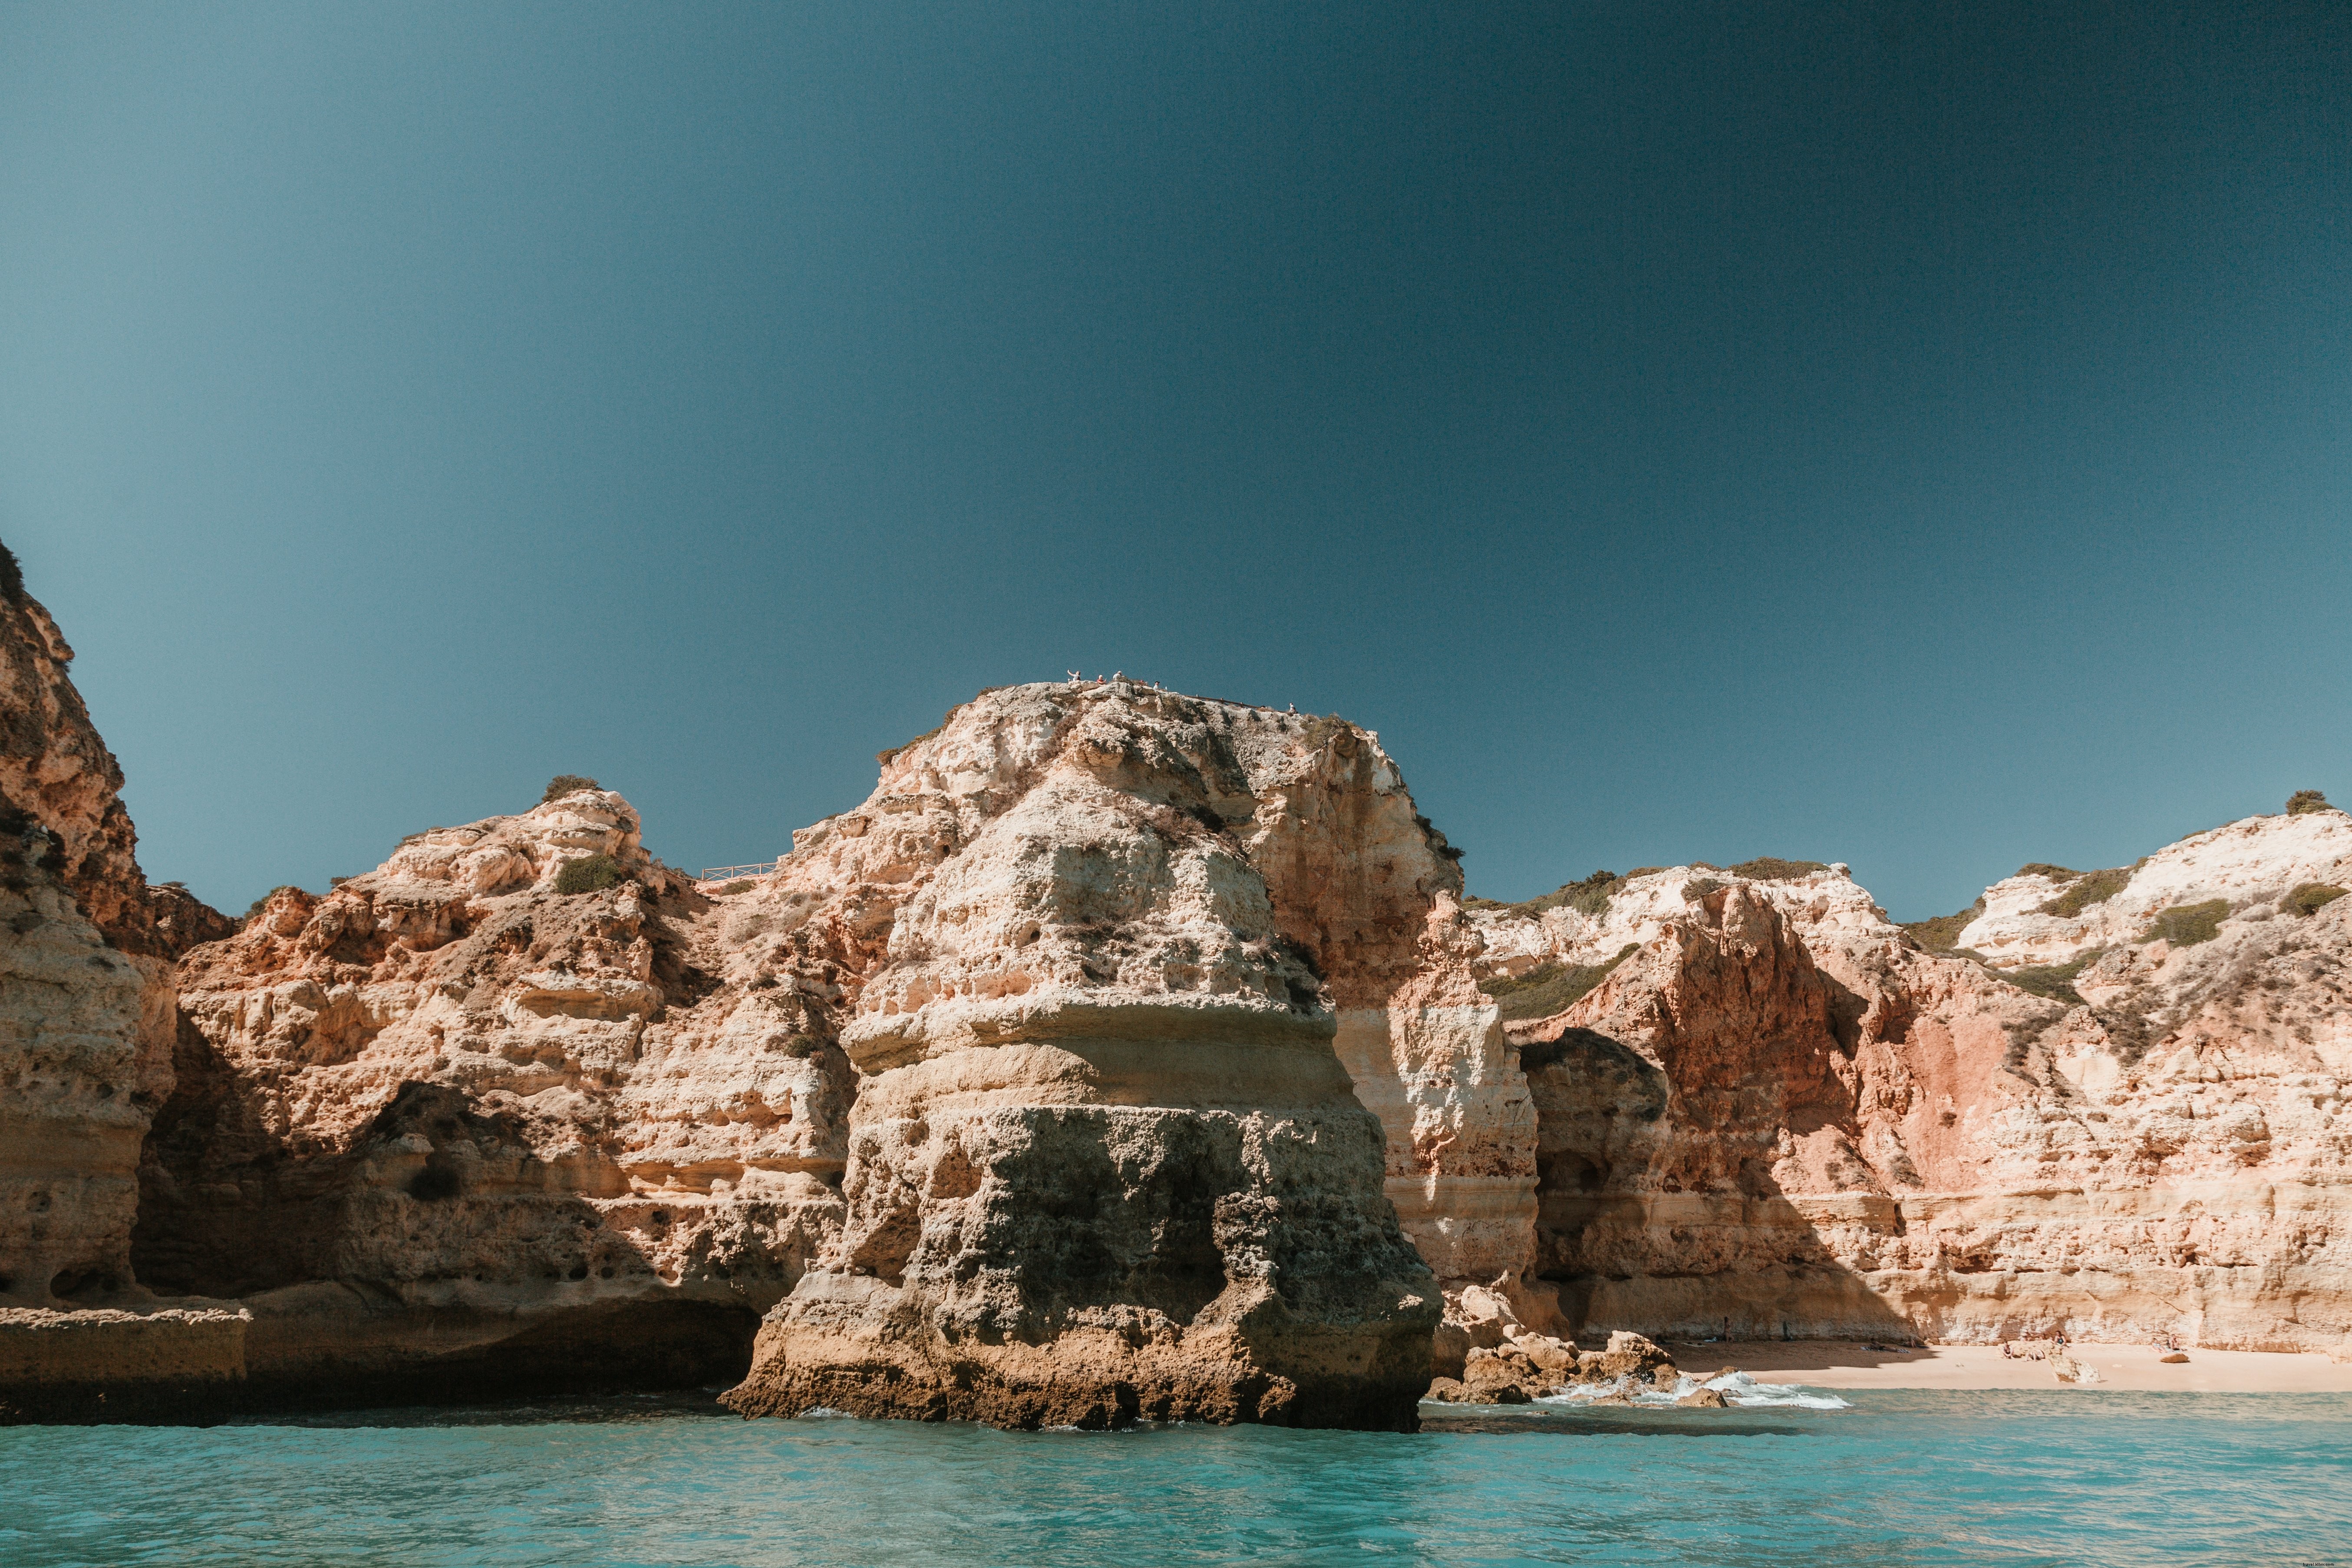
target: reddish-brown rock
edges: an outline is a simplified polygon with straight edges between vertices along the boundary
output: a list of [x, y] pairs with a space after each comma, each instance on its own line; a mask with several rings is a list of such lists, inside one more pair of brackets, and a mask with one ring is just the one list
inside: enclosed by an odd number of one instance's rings
[[[2338, 975], [2352, 942], [2341, 901], [2300, 913], [2286, 895], [2315, 881], [2352, 882], [2352, 830], [2326, 816], [2252, 818], [2154, 855], [2112, 900], [2137, 912], [2014, 918], [2032, 955], [2081, 959], [2079, 973], [2025, 973], [2031, 992], [1972, 953], [1925, 952], [1837, 868], [1759, 880], [1683, 868], [1622, 888], [1601, 913], [1481, 914], [1496, 967], [1580, 961], [1633, 946], [1597, 987], [1558, 1016], [1513, 1023], [1538, 1112], [1543, 1181], [1539, 1271], [1560, 1287], [1570, 1321], [1689, 1335], [1915, 1333], [1988, 1342], [2025, 1332], [2133, 1340], [2165, 1331], [2242, 1348], [2327, 1348], [2352, 1332], [2352, 1258], [2339, 1242], [2352, 1129], [2340, 1110], [2352, 1063], [2352, 1010]], [[2208, 924], [2186, 948], [2163, 936], [2162, 913], [2179, 907]], [[1971, 931], [2006, 930], [2000, 888]], [[2067, 884], [2033, 874], [2042, 898]]]
[[[725, 976], [725, 911], [643, 851], [635, 814], [619, 795], [590, 787], [563, 792], [524, 814], [413, 836], [379, 868], [319, 895], [280, 889], [236, 938], [196, 950], [182, 965], [178, 1088], [150, 1138], [135, 1259], [142, 1281], [159, 1289], [248, 1300], [257, 1318], [246, 1361], [254, 1378], [359, 1377], [429, 1391], [485, 1380], [539, 1381], [585, 1363], [608, 1378], [730, 1375], [757, 1314], [781, 1297], [838, 1223], [847, 1066], [768, 972], [758, 982]], [[565, 892], [564, 869], [602, 865], [605, 885]]]

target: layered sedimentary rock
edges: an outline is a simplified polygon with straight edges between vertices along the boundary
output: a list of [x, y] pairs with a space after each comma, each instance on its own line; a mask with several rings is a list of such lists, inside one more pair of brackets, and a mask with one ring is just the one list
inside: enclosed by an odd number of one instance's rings
[[149, 889], [138, 867], [131, 822], [118, 795], [123, 778], [68, 676], [73, 653], [44, 607], [25, 594], [12, 557], [0, 560], [0, 1303], [36, 1307], [128, 1285], [140, 1142], [171, 1087], [172, 958], [189, 942], [227, 931], [228, 921], [176, 889]]
[[[174, 1300], [241, 1302], [251, 1377], [437, 1391], [653, 1355], [646, 1375], [724, 1364], [723, 1342], [802, 1281], [770, 1332], [800, 1336], [756, 1374], [745, 1405], [781, 1409], [823, 1383], [827, 1402], [1028, 1422], [1162, 1415], [1391, 1424], [1409, 1420], [1440, 1298], [1381, 1192], [1390, 1144], [1334, 1053], [1335, 1001], [1376, 1002], [1412, 988], [1473, 1017], [1472, 1040], [1507, 1054], [1459, 954], [1458, 875], [1372, 736], [1347, 725], [1118, 686], [992, 692], [887, 763], [866, 805], [800, 833], [774, 872], [723, 889], [698, 888], [645, 855], [635, 812], [609, 791], [572, 789], [521, 815], [413, 836], [379, 868], [317, 895], [282, 888], [236, 933], [184, 961], [172, 1095], [149, 1138], [134, 1258], [142, 1281]], [[1532, 1121], [1520, 1096], [1526, 1190], [1532, 1194]]]
[[1647, 874], [1616, 889], [1601, 910], [1480, 911], [1496, 969], [1614, 964], [1581, 999], [1551, 1016], [1512, 1023], [1538, 1112], [1542, 1191], [1538, 1272], [1560, 1286], [1570, 1320], [1659, 1332], [1888, 1332], [1975, 1340], [2058, 1330], [2090, 1339], [2175, 1331], [2238, 1348], [2336, 1347], [2352, 1329], [2352, 1254], [2346, 1240], [2352, 1030], [2344, 965], [2352, 940], [2343, 905], [2306, 890], [2352, 880], [2352, 823], [2325, 814], [2250, 819], [2174, 846], [2068, 904], [2083, 876], [2044, 867], [1995, 887], [1959, 939], [2038, 962], [2005, 973], [1968, 950], [1935, 952], [1887, 920], [1838, 867], [1757, 880], [1694, 867]]
[[753, 984], [726, 982], [711, 902], [644, 851], [635, 813], [620, 795], [588, 786], [562, 790], [526, 813], [413, 836], [380, 868], [319, 896], [280, 888], [234, 938], [196, 950], [182, 965], [176, 1089], [149, 1140], [135, 1259], [142, 1282], [162, 1290], [247, 1300], [256, 1316], [246, 1359], [257, 1378], [373, 1380], [419, 1390], [553, 1380], [584, 1360], [614, 1378], [729, 1375], [755, 1321], [837, 1225], [846, 1068]]
[[155, 1031], [142, 1028], [150, 980], [130, 957], [110, 948], [45, 860], [50, 848], [46, 834], [37, 827], [0, 836], [0, 1299], [37, 1307], [130, 1279], [129, 1243], [135, 1212], [138, 1152], [152, 1112], [170, 1086], [168, 1054], [146, 1047]]
[[1770, 861], [1598, 877], [1524, 907], [1466, 900], [1455, 860], [1370, 731], [1120, 682], [998, 689], [893, 753], [864, 805], [799, 832], [773, 871], [721, 888], [694, 883], [651, 858], [625, 800], [576, 779], [529, 811], [420, 834], [320, 895], [281, 888], [239, 926], [139, 874], [116, 770], [64, 674], [70, 650], [12, 580], [0, 600], [0, 1405], [22, 1415], [140, 1388], [133, 1409], [235, 1386], [336, 1398], [747, 1376], [738, 1406], [1098, 1425], [1143, 1416], [1404, 1425], [1426, 1374], [1570, 1363], [1565, 1332], [2186, 1335], [2210, 1345], [2338, 1347], [2352, 1326], [2346, 1225], [2352, 820], [2300, 796], [2294, 814], [2233, 823], [2111, 871], [2029, 866], [1947, 921], [1896, 927], [1841, 868]]
[[935, 733], [891, 755], [866, 806], [807, 832], [753, 907], [802, 907], [805, 880], [900, 888], [882, 956], [843, 997], [837, 1038], [862, 1077], [851, 1119], [842, 1236], [763, 1327], [752, 1374], [730, 1400], [749, 1414], [833, 1407], [867, 1414], [1098, 1426], [1139, 1417], [1403, 1426], [1426, 1381], [1439, 1294], [1381, 1194], [1386, 1140], [1335, 1055], [1332, 1000], [1412, 974], [1420, 919], [1451, 871], [1373, 738], [1345, 725], [1120, 686], [1003, 688], [959, 710]]

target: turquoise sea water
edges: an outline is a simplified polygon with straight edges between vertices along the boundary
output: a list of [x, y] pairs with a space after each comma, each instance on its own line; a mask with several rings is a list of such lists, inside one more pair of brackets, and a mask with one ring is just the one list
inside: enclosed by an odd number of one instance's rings
[[1853, 1393], [1849, 1410], [1496, 1412], [1415, 1436], [1173, 1427], [1110, 1434], [1010, 1434], [980, 1427], [816, 1419], [740, 1422], [698, 1396], [459, 1410], [395, 1411], [202, 1428], [61, 1427], [0, 1429], [0, 1563], [15, 1568], [70, 1564], [783, 1564], [1540, 1563], [2352, 1563], [2352, 1397], [2057, 1392]]

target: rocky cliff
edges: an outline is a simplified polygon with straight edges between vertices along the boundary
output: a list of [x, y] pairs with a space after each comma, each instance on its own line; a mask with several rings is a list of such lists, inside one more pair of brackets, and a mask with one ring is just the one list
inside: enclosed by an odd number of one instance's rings
[[807, 882], [897, 889], [887, 941], [834, 1011], [839, 1042], [861, 1076], [850, 1121], [843, 1233], [763, 1328], [751, 1379], [730, 1398], [749, 1414], [830, 1406], [863, 1413], [1094, 1426], [1138, 1417], [1409, 1426], [1428, 1371], [1440, 1297], [1381, 1193], [1386, 1142], [1334, 1053], [1335, 1007], [1413, 973], [1417, 926], [1452, 876], [1375, 739], [1349, 726], [1119, 685], [1004, 688], [957, 710], [939, 731], [890, 756], [866, 805], [800, 836], [776, 880], [745, 900], [786, 919]]
[[152, 1114], [171, 1090], [172, 959], [189, 943], [231, 929], [225, 919], [176, 889], [149, 889], [135, 858], [135, 835], [119, 795], [123, 775], [97, 733], [68, 673], [73, 653], [45, 608], [26, 594], [13, 557], [0, 547], [0, 1304], [36, 1308], [128, 1285], [139, 1148]]
[[1561, 1288], [1570, 1320], [1665, 1333], [1885, 1333], [1978, 1341], [2059, 1330], [2089, 1340], [2172, 1332], [2233, 1348], [2337, 1348], [2352, 1330], [2352, 1243], [2346, 1231], [2352, 1025], [2346, 991], [2352, 928], [2329, 889], [2352, 883], [2352, 818], [2330, 811], [2250, 819], [2184, 841], [2116, 874], [2032, 868], [1989, 890], [1980, 910], [1909, 931], [1892, 925], [1841, 868], [1770, 868], [1748, 878], [1698, 867], [1648, 872], [1546, 910], [1478, 910], [1502, 998], [1540, 993], [1545, 974], [1585, 977], [1591, 987], [1563, 1006], [1510, 1023], [1538, 1112], [1541, 1179], [1538, 1273]]
[[757, 1315], [781, 1297], [838, 1222], [845, 1073], [752, 986], [724, 982], [726, 927], [711, 900], [644, 852], [636, 815], [621, 796], [573, 779], [528, 812], [413, 836], [374, 871], [341, 881], [323, 897], [281, 888], [234, 938], [195, 950], [182, 964], [176, 1089], [149, 1138], [134, 1261], [142, 1283], [163, 1291], [244, 1300], [256, 1317], [247, 1352], [249, 1373], [291, 1383], [341, 1376], [423, 1393], [558, 1380], [584, 1361], [612, 1381], [730, 1375]]
[[21, 1384], [97, 1393], [164, 1377], [271, 1398], [463, 1396], [499, 1388], [738, 1379], [737, 1406], [1098, 1426], [1140, 1416], [1405, 1426], [1433, 1368], [1455, 1376], [1568, 1332], [2182, 1336], [2231, 1347], [2339, 1347], [2352, 1325], [2345, 1225], [2352, 820], [2308, 798], [2105, 871], [2031, 865], [1955, 917], [1897, 927], [1841, 867], [1771, 861], [1602, 874], [1517, 907], [1465, 898], [1456, 853], [1420, 814], [1376, 734], [1348, 723], [1111, 682], [992, 689], [892, 753], [863, 805], [802, 830], [772, 871], [716, 888], [661, 866], [621, 795], [568, 777], [529, 810], [415, 835], [323, 894], [280, 888], [240, 927], [139, 875], [116, 771], [65, 675], [70, 650], [13, 583], [0, 605], [0, 1406], [40, 1410]]
[[[745, 1408], [832, 1405], [1036, 1423], [1162, 1415], [1387, 1425], [1410, 1423], [1442, 1298], [1381, 1192], [1392, 1141], [1359, 1101], [1333, 1044], [1343, 1016], [1430, 980], [1460, 879], [1372, 736], [1348, 725], [1118, 685], [992, 691], [886, 763], [866, 805], [802, 832], [771, 875], [703, 889], [646, 856], [634, 810], [582, 780], [525, 814], [413, 836], [380, 867], [320, 895], [279, 889], [235, 937], [199, 948], [182, 963], [173, 1089], [148, 1139], [134, 1261], [142, 1284], [193, 1310], [233, 1300], [251, 1314], [244, 1366], [254, 1381], [436, 1393], [560, 1379], [583, 1361], [614, 1376], [718, 1375], [776, 1302]], [[1453, 957], [1440, 964], [1475, 1044], [1505, 1056], [1494, 1010]], [[1532, 1214], [1532, 1124], [1520, 1096], [1526, 1190]]]

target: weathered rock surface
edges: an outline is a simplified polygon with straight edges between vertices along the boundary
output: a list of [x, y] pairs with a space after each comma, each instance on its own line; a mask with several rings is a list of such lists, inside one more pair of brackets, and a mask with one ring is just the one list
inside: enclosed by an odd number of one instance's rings
[[[1370, 731], [1118, 683], [998, 689], [891, 754], [866, 803], [794, 835], [793, 851], [747, 888], [699, 886], [648, 857], [628, 803], [593, 785], [563, 789], [530, 811], [421, 834], [320, 896], [281, 888], [241, 927], [139, 874], [116, 770], [72, 690], [57, 628], [11, 584], [0, 627], [0, 1405], [83, 1414], [110, 1387], [152, 1409], [235, 1388], [373, 1398], [533, 1385], [743, 1378], [737, 1406], [1098, 1426], [1140, 1417], [1409, 1425], [1416, 1394], [1475, 1401], [1672, 1373], [1645, 1334], [2182, 1337], [2235, 1348], [2341, 1348], [2352, 1328], [2352, 819], [2324, 808], [2231, 824], [2106, 873], [2029, 866], [1950, 921], [1895, 927], [1841, 868], [1771, 862], [1596, 878], [1527, 908], [1465, 900], [1454, 858]], [[1577, 1352], [1568, 1333], [1618, 1330], [1606, 1352]]]
[[896, 903], [880, 959], [845, 994], [837, 1038], [862, 1076], [851, 1118], [843, 1232], [762, 1329], [752, 1374], [729, 1399], [747, 1414], [792, 1414], [813, 1407], [1032, 1426], [1171, 1419], [1407, 1426], [1428, 1372], [1439, 1293], [1381, 1194], [1385, 1140], [1335, 1055], [1332, 1004], [1412, 973], [1421, 918], [1448, 871], [1377, 742], [1353, 727], [1121, 686], [1003, 688], [953, 713], [940, 731], [891, 755], [866, 807], [801, 835], [775, 881], [745, 897], [747, 911], [798, 909], [808, 881], [898, 888], [858, 900], [867, 910]]
[[170, 1084], [168, 1056], [147, 1047], [142, 1016], [151, 981], [130, 957], [110, 948], [58, 878], [40, 864], [49, 844], [38, 829], [0, 837], [0, 1297], [37, 1306], [130, 1279], [129, 1244], [136, 1207], [138, 1152], [152, 1113]]
[[1619, 1330], [1611, 1334], [1604, 1351], [1580, 1351], [1572, 1342], [1537, 1333], [1518, 1333], [1499, 1348], [1474, 1348], [1467, 1352], [1461, 1379], [1437, 1378], [1424, 1397], [1448, 1403], [1517, 1404], [1564, 1392], [1577, 1384], [1611, 1384], [1628, 1390], [1646, 1384], [1671, 1393], [1680, 1378], [1672, 1356], [1661, 1346], [1636, 1333]]
[[188, 943], [231, 929], [225, 918], [176, 889], [149, 889], [137, 864], [131, 824], [119, 797], [122, 773], [98, 735], [67, 671], [73, 654], [45, 609], [24, 593], [12, 556], [0, 564], [0, 1302], [35, 1307], [128, 1286], [139, 1145], [171, 1086], [172, 959]]
[[170, 1419], [206, 1414], [233, 1400], [243, 1384], [249, 1312], [218, 1308], [58, 1310], [0, 1308], [0, 1423]]
[[[643, 851], [635, 814], [617, 794], [583, 787], [516, 816], [413, 836], [376, 871], [344, 880], [323, 897], [281, 888], [235, 938], [196, 950], [182, 964], [176, 1089], [149, 1139], [134, 1262], [145, 1285], [201, 1297], [246, 1299], [257, 1315], [247, 1363], [255, 1378], [351, 1377], [433, 1392], [537, 1379], [585, 1359], [611, 1378], [732, 1375], [754, 1324], [839, 1222], [846, 1065], [755, 985], [723, 981], [712, 902]], [[608, 885], [562, 891], [565, 868], [599, 866]]]
[[124, 781], [119, 764], [101, 741], [68, 672], [74, 654], [46, 609], [24, 592], [12, 561], [0, 574], [8, 580], [0, 589], [0, 813], [7, 816], [12, 835], [38, 830], [49, 838], [39, 858], [110, 947], [118, 952], [170, 960], [194, 943], [226, 935], [234, 923], [174, 886], [150, 888], [137, 862], [135, 832], [119, 795]]
[[[2258, 909], [2278, 910], [2284, 896], [2300, 885], [2352, 886], [2352, 816], [2331, 808], [2288, 816], [2257, 816], [2200, 833], [2158, 850], [2132, 868], [2077, 875], [2052, 866], [2032, 868], [1987, 888], [1978, 916], [1958, 933], [1956, 944], [2004, 967], [2063, 964], [2087, 955], [2145, 943], [2163, 911], [2220, 900], [2240, 919]], [[2081, 904], [2074, 913], [2064, 912], [2069, 902]]]
[[[2078, 973], [2021, 971], [2031, 993], [1969, 953], [1925, 952], [1837, 868], [1764, 881], [1686, 867], [1634, 879], [1600, 911], [1478, 912], [1496, 973], [1598, 963], [1633, 947], [1591, 991], [1554, 1016], [1512, 1023], [1538, 1108], [1542, 1187], [1538, 1271], [1561, 1288], [1569, 1319], [1685, 1335], [1899, 1332], [1983, 1341], [2053, 1331], [2092, 1340], [2176, 1331], [2220, 1347], [2327, 1348], [2352, 1331], [2345, 1100], [2352, 1050], [2345, 965], [2352, 933], [2342, 901], [2304, 914], [2286, 901], [2294, 888], [2352, 879], [2352, 834], [2337, 813], [2234, 823], [2149, 857], [2123, 890], [2074, 916], [2020, 912], [2026, 897], [2049, 903], [2068, 883], [2036, 872], [1996, 886], [1962, 936], [2035, 962], [2083, 961]], [[2214, 929], [2184, 947], [2158, 933], [2166, 910], [2200, 911]]]

